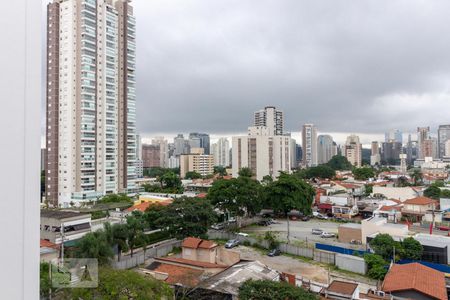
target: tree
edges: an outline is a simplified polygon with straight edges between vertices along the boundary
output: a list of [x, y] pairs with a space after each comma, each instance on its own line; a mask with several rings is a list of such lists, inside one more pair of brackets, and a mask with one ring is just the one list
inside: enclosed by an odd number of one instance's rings
[[442, 180], [439, 180], [435, 181], [432, 185], [432, 186], [439, 187], [445, 187], [445, 182]]
[[109, 263], [111, 258], [114, 256], [111, 245], [108, 241], [107, 236], [103, 230], [93, 232], [89, 233], [82, 237], [78, 242], [76, 246], [76, 257], [81, 258], [94, 258], [98, 259], [99, 264], [104, 265]]
[[200, 173], [193, 171], [189, 171], [188, 173], [187, 171], [184, 178], [187, 179], [198, 179], [202, 178], [202, 175]]
[[400, 176], [397, 180], [396, 186], [399, 187], [406, 187], [410, 185], [408, 179], [404, 176]]
[[446, 199], [450, 198], [450, 190], [446, 189], [442, 190], [441, 189], [441, 193], [440, 197], [443, 198], [448, 198]]
[[302, 288], [291, 285], [285, 282], [280, 282], [265, 280], [248, 280], [241, 285], [239, 289], [239, 299], [244, 300], [295, 300], [299, 299], [306, 300], [314, 300], [319, 299], [318, 296], [307, 291]]
[[41, 262], [40, 265], [40, 295], [41, 299], [47, 299], [49, 295], [50, 290], [52, 286], [50, 281], [49, 274], [50, 265], [46, 262]]
[[370, 247], [374, 250], [376, 254], [381, 256], [382, 258], [387, 260], [392, 258], [393, 254], [393, 250], [396, 245], [396, 244], [392, 237], [388, 234], [378, 234], [374, 239], [370, 241]]
[[165, 189], [165, 191], [169, 191], [173, 193], [177, 193], [182, 192], [182, 184], [180, 179], [178, 175], [171, 171], [170, 171], [168, 172], [167, 172], [159, 178], [159, 181], [161, 185], [162, 186], [160, 187]]
[[266, 186], [273, 182], [273, 180], [272, 176], [268, 175], [265, 175], [262, 180], [261, 183], [264, 186]]
[[414, 181], [414, 185], [417, 186], [417, 185], [422, 183], [423, 177], [423, 175], [420, 169], [415, 168], [412, 170], [411, 177]]
[[194, 198], [182, 197], [174, 200], [173, 203], [165, 207], [161, 211], [161, 216], [156, 221], [159, 227], [170, 236], [180, 238], [189, 237], [187, 236], [201, 237], [205, 235], [210, 225], [216, 222], [217, 216], [213, 209], [213, 207], [208, 199], [202, 198]]
[[138, 246], [143, 242], [142, 238], [142, 234], [144, 230], [144, 224], [142, 216], [142, 212], [136, 211], [134, 211], [130, 217], [129, 215], [126, 219], [127, 237], [128, 245], [131, 251], [131, 257], [133, 257], [134, 251], [134, 249]]
[[98, 287], [94, 289], [90, 288], [64, 289], [54, 298], [59, 299], [75, 299], [92, 300], [97, 299], [104, 300], [108, 299], [112, 300], [135, 299], [135, 300], [160, 299], [173, 299], [173, 291], [167, 284], [161, 281], [157, 280], [150, 276], [145, 276], [133, 270], [116, 270], [108, 268], [99, 268]]
[[353, 174], [356, 180], [367, 180], [370, 178], [376, 177], [375, 176], [373, 169], [370, 167], [362, 167], [360, 168], [356, 168], [353, 170]]
[[365, 190], [365, 195], [368, 196], [372, 194], [373, 192], [373, 185], [369, 184], [367, 184], [364, 186]]
[[101, 202], [106, 203], [121, 203], [119, 202], [131, 203], [133, 202], [132, 199], [125, 194], [107, 194], [100, 199]]
[[222, 177], [227, 175], [227, 172], [225, 167], [221, 166], [214, 166], [214, 174], [216, 174]]
[[326, 164], [334, 170], [338, 171], [339, 170], [350, 170], [352, 169], [352, 165], [351, 164], [347, 159], [347, 158], [341, 155], [336, 155], [331, 158], [331, 160]]
[[261, 210], [261, 199], [260, 194], [261, 186], [259, 182], [247, 176], [241, 176], [228, 180], [220, 179], [215, 181], [208, 192], [208, 198], [215, 207], [218, 208], [224, 212], [231, 212], [234, 216], [239, 217], [247, 215], [253, 216]]
[[400, 252], [400, 256], [405, 259], [418, 260], [422, 257], [423, 250], [423, 246], [421, 245], [419, 241], [416, 240], [412, 237], [408, 237], [403, 240], [401, 244], [402, 244], [401, 250]]
[[379, 280], [385, 279], [384, 278], [387, 272], [387, 263], [380, 255], [374, 254], [364, 254], [364, 259], [368, 267], [368, 271], [367, 275], [371, 278]]
[[241, 177], [250, 177], [254, 176], [254, 175], [251, 169], [246, 167], [239, 169], [238, 175]]
[[425, 189], [424, 192], [424, 196], [430, 198], [438, 200], [440, 199], [441, 191], [439, 187], [432, 185]]
[[320, 166], [312, 167], [306, 170], [306, 178], [315, 178], [330, 179], [334, 177], [336, 173], [334, 169], [327, 165], [318, 165]]
[[266, 208], [272, 208], [275, 213], [283, 213], [287, 218], [287, 238], [289, 243], [289, 222], [288, 213], [292, 210], [296, 209], [306, 215], [311, 215], [311, 208], [315, 194], [315, 191], [311, 185], [293, 175], [290, 175], [285, 173], [281, 173], [277, 180], [265, 187], [264, 188], [264, 199]]
[[118, 261], [120, 261], [122, 252], [126, 252], [129, 250], [128, 241], [128, 230], [126, 224], [115, 224], [111, 225], [110, 223], [105, 223], [104, 226], [105, 237], [108, 243], [112, 247], [117, 246], [118, 256]]

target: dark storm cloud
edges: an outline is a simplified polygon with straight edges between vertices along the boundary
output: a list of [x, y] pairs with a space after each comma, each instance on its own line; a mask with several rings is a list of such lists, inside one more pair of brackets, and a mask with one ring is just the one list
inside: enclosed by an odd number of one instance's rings
[[370, 1], [230, 0], [170, 0], [133, 0], [137, 19], [138, 65], [138, 126], [141, 133], [204, 131], [212, 133], [244, 132], [251, 123], [252, 112], [266, 105], [275, 105], [285, 111], [288, 130], [298, 131], [302, 123], [315, 122], [321, 131], [376, 133], [392, 128], [414, 131], [415, 126], [450, 122], [450, 90], [450, 26], [448, 20], [450, 1], [379, 1]]

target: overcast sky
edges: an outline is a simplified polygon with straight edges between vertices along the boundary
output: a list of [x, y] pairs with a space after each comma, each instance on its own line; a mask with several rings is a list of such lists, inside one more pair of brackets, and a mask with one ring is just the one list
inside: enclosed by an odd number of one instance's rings
[[405, 132], [414, 132], [417, 126], [431, 126], [433, 131], [441, 124], [450, 123], [450, 1], [444, 0], [393, 0], [353, 1], [326, 0], [133, 0], [137, 24], [137, 86], [138, 128], [144, 137], [164, 134], [169, 137], [179, 132], [200, 131], [219, 136], [245, 132], [252, 121], [253, 112], [267, 105], [274, 105], [285, 111], [285, 129], [298, 134], [303, 123], [315, 123], [321, 132], [332, 132], [340, 143], [348, 133], [359, 133], [365, 142], [375, 138], [382, 139], [381, 133], [397, 127]]

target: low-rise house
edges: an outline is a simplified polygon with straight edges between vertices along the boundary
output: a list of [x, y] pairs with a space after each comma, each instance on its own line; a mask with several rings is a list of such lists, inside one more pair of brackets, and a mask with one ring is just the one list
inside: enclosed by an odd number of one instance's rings
[[439, 202], [436, 200], [421, 196], [423, 197], [417, 197], [407, 200], [403, 202], [402, 215], [404, 217], [415, 222], [420, 222], [425, 214], [429, 210], [435, 210], [439, 208]]
[[383, 195], [388, 199], [396, 199], [403, 202], [403, 201], [419, 196], [419, 191], [418, 191], [412, 187], [389, 187], [373, 185], [373, 194], [379, 194]]
[[350, 219], [358, 214], [358, 209], [356, 205], [354, 206], [349, 206], [333, 205], [332, 208], [332, 213], [334, 216], [343, 218]]
[[374, 215], [385, 218], [390, 222], [396, 223], [400, 221], [402, 216], [402, 210], [403, 206], [404, 205], [401, 204], [397, 205], [384, 205], [374, 211]]
[[322, 291], [322, 294], [324, 294], [325, 298], [330, 299], [342, 300], [345, 299], [353, 300], [354, 299], [359, 299], [359, 293], [360, 295], [358, 284], [356, 283], [345, 282], [345, 281], [334, 280], [328, 287]]
[[155, 258], [153, 263], [147, 267], [146, 273], [151, 275], [158, 279], [173, 285], [180, 285], [188, 287], [193, 287], [202, 281], [221, 272], [240, 261], [240, 256], [238, 252], [230, 251], [220, 247], [214, 242], [191, 237], [184, 239], [182, 246], [182, 250], [181, 257], [163, 257]]
[[56, 244], [46, 240], [41, 239], [40, 242], [40, 261], [43, 262], [50, 262], [59, 257], [60, 247], [60, 246]]
[[435, 270], [417, 263], [411, 263], [402, 265], [394, 264], [390, 269], [386, 275], [382, 285], [382, 290], [392, 295], [401, 299], [435, 300], [447, 300], [448, 298], [444, 273]]
[[441, 264], [450, 264], [450, 237], [447, 237], [439, 235], [433, 235], [420, 233], [414, 236], [414, 240], [415, 239], [420, 242], [423, 247], [423, 252], [421, 260]]
[[40, 227], [40, 238], [56, 244], [60, 244], [63, 242], [78, 240], [86, 234], [91, 232], [91, 214], [81, 213], [72, 211], [50, 210], [41, 210]]

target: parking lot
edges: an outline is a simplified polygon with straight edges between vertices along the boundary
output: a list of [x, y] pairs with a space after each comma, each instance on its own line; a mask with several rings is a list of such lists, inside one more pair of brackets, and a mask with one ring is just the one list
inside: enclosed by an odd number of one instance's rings
[[[339, 243], [337, 237], [331, 238], [323, 238], [319, 235], [312, 235], [312, 229], [319, 229], [331, 233], [338, 234], [338, 227], [343, 223], [314, 219], [311, 220], [304, 222], [300, 220], [296, 221], [290, 221], [290, 242], [293, 244], [309, 244], [311, 247], [316, 242], [335, 245], [348, 248], [350, 244]], [[274, 224], [267, 226], [260, 226], [252, 225], [241, 230], [253, 236], [258, 235], [263, 236], [268, 231], [276, 232], [279, 240], [282, 241], [287, 241], [287, 219], [276, 219]], [[352, 245], [352, 248], [359, 248], [361, 247], [356, 247]]]

